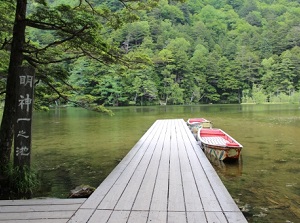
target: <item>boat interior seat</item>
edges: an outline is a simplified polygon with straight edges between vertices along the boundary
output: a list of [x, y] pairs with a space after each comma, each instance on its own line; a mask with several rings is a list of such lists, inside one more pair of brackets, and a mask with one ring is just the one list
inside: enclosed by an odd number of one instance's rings
[[208, 135], [221, 135], [219, 136], [224, 135], [224, 133], [218, 130], [207, 129], [206, 131], [206, 129], [202, 129], [201, 131], [201, 135], [205, 134]]

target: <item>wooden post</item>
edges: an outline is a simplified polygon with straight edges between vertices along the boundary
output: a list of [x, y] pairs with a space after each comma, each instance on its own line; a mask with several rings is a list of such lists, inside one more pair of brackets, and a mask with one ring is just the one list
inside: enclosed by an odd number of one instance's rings
[[33, 107], [34, 89], [34, 75], [35, 71], [33, 67], [21, 67], [18, 77], [16, 87], [17, 96], [16, 105], [16, 117], [14, 129], [14, 166], [22, 169], [25, 165], [26, 166], [30, 167], [31, 139], [32, 114]]

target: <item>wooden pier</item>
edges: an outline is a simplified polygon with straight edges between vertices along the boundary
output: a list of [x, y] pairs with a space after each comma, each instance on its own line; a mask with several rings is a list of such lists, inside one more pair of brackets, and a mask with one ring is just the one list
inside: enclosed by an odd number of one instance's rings
[[0, 223], [66, 223], [78, 209], [83, 203], [87, 199], [52, 199], [48, 198], [46, 199], [17, 200], [0, 200]]
[[[67, 211], [62, 210], [60, 214], [67, 213], [61, 219], [53, 217], [49, 219], [47, 216], [53, 212], [50, 208], [38, 221], [20, 221], [16, 219], [11, 221], [6, 221], [3, 206], [4, 202], [0, 203], [0, 221], [11, 222], [36, 222], [103, 223], [178, 223], [210, 223], [214, 222], [227, 223], [243, 223], [247, 221], [239, 209], [202, 151], [185, 123], [182, 119], [172, 119], [170, 120], [157, 120], [142, 137], [118, 165], [89, 198], [85, 200], [81, 199]], [[18, 209], [18, 205], [15, 210], [11, 210], [9, 213], [17, 213], [23, 212], [25, 216], [31, 208]], [[9, 214], [6, 219], [13, 219]]]

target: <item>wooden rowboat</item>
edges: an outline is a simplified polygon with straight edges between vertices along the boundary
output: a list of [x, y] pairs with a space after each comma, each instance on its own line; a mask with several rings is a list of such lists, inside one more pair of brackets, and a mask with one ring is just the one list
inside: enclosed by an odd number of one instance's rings
[[198, 131], [197, 136], [197, 140], [198, 140], [201, 147], [206, 153], [214, 156], [220, 160], [225, 161], [229, 161], [238, 160], [240, 156], [241, 152], [243, 146], [233, 138], [225, 132], [223, 130], [214, 128], [200, 128]]
[[203, 123], [210, 123], [210, 121], [209, 121], [204, 118], [190, 118], [189, 120], [188, 118], [187, 124], [190, 128], [190, 126], [194, 126], [201, 125]]
[[200, 127], [201, 128], [211, 128], [212, 126], [211, 122], [204, 118], [190, 118], [189, 120], [188, 118], [187, 125], [195, 137], [196, 138], [197, 133]]
[[206, 119], [204, 118], [190, 118], [189, 120], [188, 118], [187, 124], [190, 129], [195, 128], [197, 128], [197, 132], [199, 127], [204, 128], [210, 128], [212, 127], [212, 123]]

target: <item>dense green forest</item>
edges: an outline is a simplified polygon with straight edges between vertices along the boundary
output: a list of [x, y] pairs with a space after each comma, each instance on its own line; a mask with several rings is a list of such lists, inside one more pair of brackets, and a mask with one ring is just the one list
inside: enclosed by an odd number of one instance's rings
[[[45, 86], [41, 77], [36, 86], [36, 103], [40, 106], [47, 106], [57, 103], [66, 103], [67, 100], [109, 106], [169, 104], [226, 103], [299, 102], [300, 98], [300, 0], [189, 0], [181, 2], [164, 0], [159, 2], [158, 6], [148, 11], [144, 9], [134, 13], [140, 19], [130, 22], [125, 22], [118, 18], [109, 21], [116, 24], [104, 24], [101, 28], [101, 42], [103, 47], [112, 46], [121, 50], [123, 56], [119, 62], [99, 61], [92, 55], [79, 56], [59, 63], [42, 64], [40, 71], [51, 75], [51, 88]], [[11, 22], [13, 13], [2, 13], [15, 10], [11, 1], [1, 1], [1, 15], [0, 40], [3, 44], [11, 34]], [[58, 38], [51, 31], [34, 29], [30, 27], [26, 29], [28, 41], [37, 46], [44, 46]], [[116, 12], [124, 10], [122, 2], [114, 0], [98, 1], [94, 0], [93, 6], [99, 10]], [[4, 89], [8, 61], [9, 49], [3, 46], [0, 55], [0, 65], [1, 85]], [[28, 15], [38, 10], [37, 5], [40, 1], [28, 1]], [[55, 7], [63, 3], [67, 5], [72, 1], [63, 0], [47, 1], [50, 6]], [[57, 77], [64, 77], [64, 82]]]

